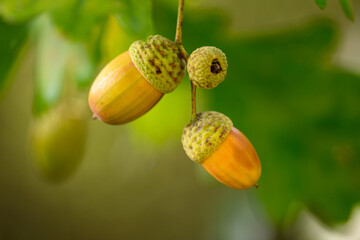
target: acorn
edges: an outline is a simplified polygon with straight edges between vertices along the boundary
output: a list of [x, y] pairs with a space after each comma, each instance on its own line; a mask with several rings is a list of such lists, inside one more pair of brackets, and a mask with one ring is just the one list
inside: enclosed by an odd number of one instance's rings
[[108, 124], [123, 124], [131, 121], [141, 116], [151, 109], [162, 97], [166, 93], [170, 93], [178, 86], [185, 74], [186, 68], [186, 63], [184, 58], [179, 49], [175, 43], [159, 35], [149, 37], [144, 41], [139, 40], [135, 42], [130, 46], [129, 50], [120, 55], [107, 64], [94, 81], [89, 94], [89, 105], [95, 117]]
[[215, 47], [209, 46], [204, 46], [206, 47], [201, 47], [192, 52], [188, 60], [187, 68], [189, 75], [190, 80], [198, 87], [204, 89], [209, 89], [214, 88], [220, 84], [224, 80], [226, 76], [228, 66], [226, 57], [224, 53], [219, 49]]
[[49, 111], [35, 118], [31, 126], [30, 136], [31, 158], [34, 168], [39, 175], [45, 180], [52, 183], [59, 183], [73, 176], [82, 161], [85, 152], [87, 129], [87, 125], [84, 117], [86, 104], [76, 100], [66, 103], [62, 103]]
[[226, 115], [213, 111], [197, 113], [195, 121], [189, 123], [184, 129], [182, 137], [182, 143], [185, 151], [189, 158], [196, 162], [200, 163], [205, 170], [216, 179], [222, 183], [234, 189], [247, 189], [254, 186], [257, 187], [257, 182], [261, 174], [261, 165], [257, 154], [254, 148], [246, 136], [233, 126], [232, 122]]

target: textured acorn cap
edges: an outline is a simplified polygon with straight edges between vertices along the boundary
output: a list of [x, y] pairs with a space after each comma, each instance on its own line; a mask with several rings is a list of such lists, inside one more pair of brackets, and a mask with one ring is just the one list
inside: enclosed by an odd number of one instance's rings
[[187, 67], [190, 79], [197, 87], [205, 89], [210, 89], [215, 87], [219, 84], [225, 79], [227, 71], [228, 66], [225, 54], [219, 49], [215, 47], [210, 47], [207, 46], [196, 49], [194, 52], [192, 52], [189, 58]]
[[186, 63], [180, 51], [175, 43], [159, 35], [150, 36], [144, 41], [140, 40], [135, 42], [130, 46], [129, 50], [131, 58], [137, 68], [151, 85], [162, 93], [168, 93], [174, 90], [178, 86], [185, 74], [186, 68]]
[[232, 121], [228, 117], [223, 114], [213, 111], [204, 112], [198, 113], [196, 121], [189, 123], [184, 129], [182, 137], [182, 141], [184, 149], [188, 156], [192, 160], [200, 163], [219, 147], [220, 145], [225, 139], [229, 133], [233, 125]]

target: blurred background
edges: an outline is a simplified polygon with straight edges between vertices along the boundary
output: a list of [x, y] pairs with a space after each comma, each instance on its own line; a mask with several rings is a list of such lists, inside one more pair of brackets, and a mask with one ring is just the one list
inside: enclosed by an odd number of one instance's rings
[[[190, 118], [190, 85], [187, 76], [173, 94], [167, 94], [147, 115], [129, 124], [114, 127], [92, 119], [87, 103], [87, 94], [92, 82], [105, 64], [128, 48], [132, 42], [152, 34], [160, 34], [170, 39], [175, 39], [177, 0], [65, 0], [59, 1], [37, 0], [0, 0], [0, 239], [142, 239], [271, 240], [275, 239], [320, 240], [360, 240], [360, 21], [360, 1], [348, 1], [330, 1], [322, 11], [313, 0], [185, 0], [183, 45], [189, 53], [201, 46], [216, 46], [226, 53], [229, 65], [227, 79], [214, 90], [198, 90], [198, 111], [214, 110], [226, 114], [254, 145], [262, 164], [262, 175], [258, 184], [260, 188], [241, 191], [231, 189], [215, 181], [197, 164], [188, 159], [181, 145], [182, 130]], [[320, 7], [326, 1], [316, 0]]]

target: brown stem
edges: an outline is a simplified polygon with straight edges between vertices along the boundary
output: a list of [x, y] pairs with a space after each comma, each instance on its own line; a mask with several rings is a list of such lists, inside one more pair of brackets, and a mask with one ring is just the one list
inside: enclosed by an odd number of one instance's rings
[[179, 0], [178, 12], [177, 23], [176, 33], [175, 42], [180, 50], [186, 62], [189, 56], [184, 48], [182, 44], [182, 40], [183, 24], [183, 20], [184, 0]]
[[179, 0], [178, 12], [177, 21], [177, 25], [175, 41], [178, 45], [182, 45], [182, 37], [183, 19], [183, 14], [184, 4], [184, 0]]
[[[176, 32], [175, 41], [185, 60], [187, 63], [189, 56], [184, 48], [182, 44], [183, 24], [183, 18], [184, 18], [183, 14], [184, 6], [184, 1], [186, 0], [179, 0], [178, 12], [177, 21], [177, 25]], [[191, 88], [192, 96], [191, 94], [192, 108], [191, 121], [195, 121], [196, 119], [196, 87], [191, 81]]]
[[181, 45], [177, 45], [179, 49], [183, 56], [183, 57], [187, 63], [189, 57], [188, 53], [187, 53], [182, 44]]
[[192, 107], [191, 122], [196, 121], [196, 113], [197, 115], [196, 108], [196, 87], [192, 81], [191, 82], [191, 89], [192, 95], [191, 99], [192, 103]]

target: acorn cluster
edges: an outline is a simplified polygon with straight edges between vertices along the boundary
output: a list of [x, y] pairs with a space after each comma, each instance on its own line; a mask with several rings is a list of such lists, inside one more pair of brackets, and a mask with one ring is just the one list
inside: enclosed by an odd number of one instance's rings
[[[213, 111], [197, 113], [195, 117], [184, 129], [182, 137], [183, 148], [190, 159], [201, 164], [204, 169], [217, 180], [226, 185], [232, 188], [239, 189], [247, 189], [254, 186], [257, 187], [257, 182], [261, 174], [261, 165], [257, 154], [254, 148], [246, 136], [233, 126], [231, 119], [221, 113]], [[210, 89], [217, 86], [225, 79], [228, 66], [226, 56], [220, 49], [213, 47], [202, 47], [197, 49], [190, 55], [187, 66], [190, 79], [195, 86], [205, 89]]]
[[[188, 57], [178, 44], [158, 35], [148, 37], [145, 41], [135, 41], [126, 52], [121, 54], [106, 65], [94, 81], [89, 94], [89, 104], [95, 118], [109, 124], [122, 124], [127, 123], [138, 118], [147, 112], [161, 99], [164, 94], [172, 92], [181, 82], [187, 69], [192, 84], [199, 88], [206, 89], [211, 89], [216, 87], [225, 79], [228, 67], [226, 56], [219, 48], [206, 46], [198, 48]], [[259, 159], [251, 143], [241, 132], [234, 127], [232, 121], [226, 116], [220, 113], [212, 111], [197, 113], [185, 127], [182, 138], [183, 147], [190, 159], [201, 164], [213, 177], [227, 186], [237, 189], [246, 189], [256, 185], [261, 173], [261, 167]]]

